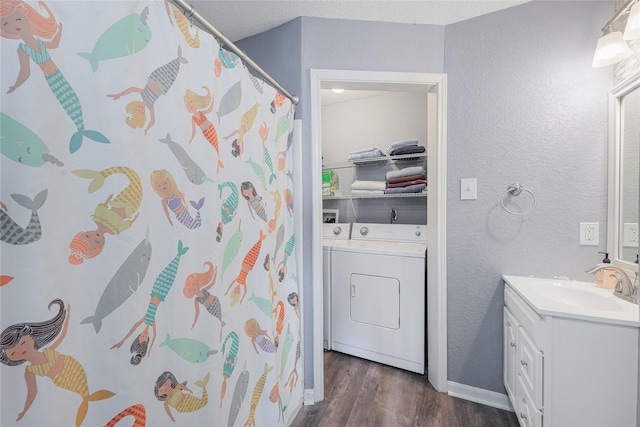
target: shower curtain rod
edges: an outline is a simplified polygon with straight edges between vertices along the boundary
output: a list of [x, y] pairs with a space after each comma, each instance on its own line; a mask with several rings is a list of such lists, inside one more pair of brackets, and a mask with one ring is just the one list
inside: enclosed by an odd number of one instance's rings
[[292, 95], [252, 60], [232, 42], [228, 39], [195, 10], [193, 6], [189, 5], [185, 0], [170, 0], [175, 4], [183, 9], [183, 12], [188, 19], [194, 19], [216, 38], [218, 42], [228, 47], [229, 49], [240, 57], [242, 61], [249, 65], [258, 73], [292, 101], [295, 106], [299, 101], [298, 96]]

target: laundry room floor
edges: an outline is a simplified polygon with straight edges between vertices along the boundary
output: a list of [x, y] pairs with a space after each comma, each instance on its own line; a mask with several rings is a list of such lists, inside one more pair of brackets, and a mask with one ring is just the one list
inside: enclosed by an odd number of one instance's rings
[[421, 375], [333, 351], [324, 352], [325, 400], [315, 405], [303, 406], [290, 426], [295, 427], [359, 427], [364, 426], [383, 427], [518, 427], [518, 421], [514, 413], [452, 397], [444, 393], [437, 392], [428, 381], [426, 376]]

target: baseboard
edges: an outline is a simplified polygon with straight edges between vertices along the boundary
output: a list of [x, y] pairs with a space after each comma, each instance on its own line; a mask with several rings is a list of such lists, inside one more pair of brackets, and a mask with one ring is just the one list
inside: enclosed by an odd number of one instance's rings
[[303, 405], [313, 405], [315, 402], [315, 396], [314, 389], [305, 389], [303, 393]]
[[513, 412], [514, 410], [506, 394], [499, 393], [454, 382], [448, 381], [448, 394], [455, 397], [496, 408]]

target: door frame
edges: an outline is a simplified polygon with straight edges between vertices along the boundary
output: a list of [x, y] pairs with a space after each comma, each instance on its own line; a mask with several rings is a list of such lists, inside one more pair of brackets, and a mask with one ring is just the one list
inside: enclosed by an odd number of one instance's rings
[[341, 83], [373, 90], [376, 86], [406, 88], [422, 86], [428, 91], [428, 108], [436, 111], [436, 128], [428, 130], [430, 136], [427, 146], [427, 180], [428, 184], [427, 209], [427, 237], [428, 243], [427, 260], [427, 373], [429, 381], [438, 392], [448, 392], [447, 371], [447, 279], [446, 256], [446, 206], [447, 186], [446, 182], [447, 148], [447, 74], [317, 69], [310, 69], [310, 80], [312, 163], [311, 177], [313, 192], [312, 196], [313, 286], [313, 390], [305, 391], [305, 402], [320, 401], [324, 398], [323, 330], [323, 298], [322, 255], [322, 187], [321, 182], [322, 162], [321, 109], [321, 88], [328, 83]]

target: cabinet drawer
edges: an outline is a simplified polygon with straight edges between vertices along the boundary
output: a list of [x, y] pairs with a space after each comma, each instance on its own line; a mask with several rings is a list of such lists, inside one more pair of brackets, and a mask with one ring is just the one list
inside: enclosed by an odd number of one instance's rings
[[516, 362], [519, 379], [527, 392], [533, 399], [532, 403], [540, 410], [543, 406], [542, 391], [543, 393], [543, 355], [537, 348], [527, 333], [521, 327], [518, 331], [518, 343], [517, 352], [518, 356]]
[[542, 427], [542, 412], [536, 407], [527, 391], [522, 377], [518, 378], [517, 390], [518, 400], [515, 409], [516, 415], [521, 426], [524, 427]]
[[543, 318], [539, 315], [510, 287], [505, 282], [505, 294], [504, 296], [505, 304], [513, 314], [519, 321], [521, 325], [533, 340], [537, 348], [542, 351], [544, 350], [543, 343]]

